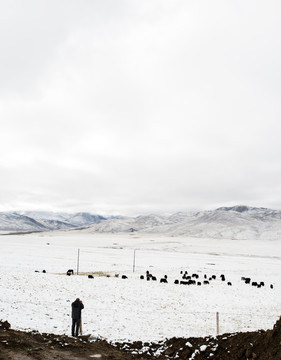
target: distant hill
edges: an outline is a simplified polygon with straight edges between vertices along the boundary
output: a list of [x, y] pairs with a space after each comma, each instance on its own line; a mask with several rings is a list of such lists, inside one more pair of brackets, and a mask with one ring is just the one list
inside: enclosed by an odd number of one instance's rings
[[106, 218], [102, 216], [83, 212], [73, 214], [45, 212], [30, 212], [0, 213], [0, 231], [40, 231], [61, 230], [70, 231], [73, 229], [88, 233], [130, 233], [134, 232], [147, 233], [164, 234], [168, 236], [187, 236], [200, 238], [233, 239], [269, 239], [274, 240], [281, 239], [281, 211], [264, 208], [249, 207], [244, 205], [229, 207], [221, 207], [215, 210], [192, 212], [187, 213], [183, 212], [179, 212], [168, 216], [153, 214], [134, 217], [129, 217], [121, 216]]
[[165, 234], [169, 236], [187, 236], [200, 238], [233, 239], [273, 239], [271, 240], [281, 239], [281, 211], [264, 208], [257, 208], [244, 206], [223, 207], [213, 210], [188, 213], [179, 212], [170, 216], [163, 216], [153, 215], [139, 216], [134, 218], [122, 217], [101, 221], [90, 226], [83, 231], [90, 232], [130, 232], [153, 233]]
[[13, 232], [22, 231], [20, 232], [40, 231], [61, 230], [70, 229], [92, 224], [97, 222], [101, 220], [105, 220], [105, 217], [84, 212], [85, 213], [77, 213], [73, 214], [63, 213], [46, 212], [40, 211], [24, 211], [20, 212], [0, 212], [0, 231], [9, 231]]

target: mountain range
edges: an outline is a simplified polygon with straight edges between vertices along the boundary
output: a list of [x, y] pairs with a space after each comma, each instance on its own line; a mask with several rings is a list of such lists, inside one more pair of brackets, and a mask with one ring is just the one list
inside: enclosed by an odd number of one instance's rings
[[0, 231], [25, 232], [41, 231], [60, 230], [71, 229], [91, 224], [106, 219], [106, 218], [100, 215], [94, 215], [86, 212], [74, 213], [76, 214], [61, 213], [38, 211], [24, 211], [20, 212], [0, 212]]
[[200, 238], [243, 239], [269, 239], [274, 240], [281, 239], [281, 211], [264, 208], [259, 208], [240, 205], [231, 207], [223, 207], [213, 210], [190, 212], [180, 212], [167, 216], [153, 214], [134, 217], [121, 216], [109, 217], [105, 217], [84, 212], [72, 214], [64, 213], [42, 212], [26, 212], [0, 213], [0, 231], [20, 232], [60, 230], [69, 231], [74, 229], [89, 233], [152, 233], [164, 234], [168, 236], [187, 236]]

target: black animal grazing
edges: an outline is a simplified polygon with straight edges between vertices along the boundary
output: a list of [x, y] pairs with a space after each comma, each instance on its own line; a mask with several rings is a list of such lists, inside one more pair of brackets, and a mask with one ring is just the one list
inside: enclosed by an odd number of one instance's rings
[[174, 283], [175, 284], [179, 284], [179, 280], [175, 280]]
[[232, 286], [232, 283], [231, 282], [227, 282], [228, 287], [229, 286]]
[[250, 284], [251, 280], [251, 278], [245, 278], [245, 284]]
[[90, 279], [94, 279], [94, 276], [89, 274], [88, 277]]
[[270, 288], [273, 289], [273, 284], [270, 284]]
[[127, 279], [127, 276], [126, 275], [122, 275], [121, 279], [122, 278], [123, 279]]
[[161, 278], [160, 281], [160, 283], [168, 283], [167, 278]]
[[206, 280], [204, 281], [203, 282], [204, 285], [208, 285], [209, 283], [210, 282]]
[[141, 274], [140, 279], [143, 280], [144, 278], [143, 274], [142, 276]]
[[201, 282], [197, 282], [197, 286], [201, 286]]
[[66, 275], [68, 275], [69, 276], [74, 274], [74, 270], [73, 269], [69, 269], [69, 271], [68, 269]]

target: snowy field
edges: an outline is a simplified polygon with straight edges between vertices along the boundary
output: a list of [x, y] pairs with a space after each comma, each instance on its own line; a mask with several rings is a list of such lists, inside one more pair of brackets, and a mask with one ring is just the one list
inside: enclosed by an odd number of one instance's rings
[[[14, 329], [31, 330], [61, 334], [70, 334], [71, 318], [70, 314], [71, 302], [80, 296], [85, 306], [83, 313], [83, 333], [88, 334], [99, 335], [111, 341], [120, 340], [140, 340], [144, 341], [161, 340], [165, 338], [216, 335], [216, 313], [219, 312], [219, 332], [223, 333], [271, 328], [281, 313], [281, 241], [221, 240], [129, 234], [125, 235], [107, 234], [91, 234], [74, 232], [56, 232], [24, 235], [0, 236], [1, 255], [0, 272], [0, 319], [9, 321]], [[174, 279], [181, 280], [180, 271], [187, 271], [189, 275], [196, 273], [201, 277], [197, 281], [203, 281], [204, 274], [218, 276], [209, 285], [195, 286], [174, 285]], [[257, 288], [240, 281], [242, 276], [250, 277], [254, 281], [266, 283], [264, 287]], [[145, 273], [147, 269], [157, 277], [157, 281], [140, 280], [140, 275]], [[79, 262], [79, 276], [65, 276], [66, 270], [71, 269], [77, 271], [78, 261], [78, 248], [80, 253]], [[85, 273], [99, 273], [101, 275], [109, 273], [110, 277], [94, 275], [94, 279], [88, 279]], [[166, 274], [168, 278], [168, 284], [164, 284], [159, 281]], [[220, 274], [225, 274], [226, 281], [222, 282], [219, 278]], [[129, 279], [120, 279], [124, 273]], [[229, 280], [233, 286], [226, 285]], [[120, 274], [118, 279], [114, 274]]]

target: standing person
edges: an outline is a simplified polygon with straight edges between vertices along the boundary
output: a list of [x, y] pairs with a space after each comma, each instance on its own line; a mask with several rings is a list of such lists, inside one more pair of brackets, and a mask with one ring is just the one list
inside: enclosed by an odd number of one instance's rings
[[84, 309], [84, 306], [82, 302], [78, 297], [72, 304], [71, 306], [72, 308], [72, 336], [78, 336], [79, 328], [80, 328], [81, 314], [82, 309]]

